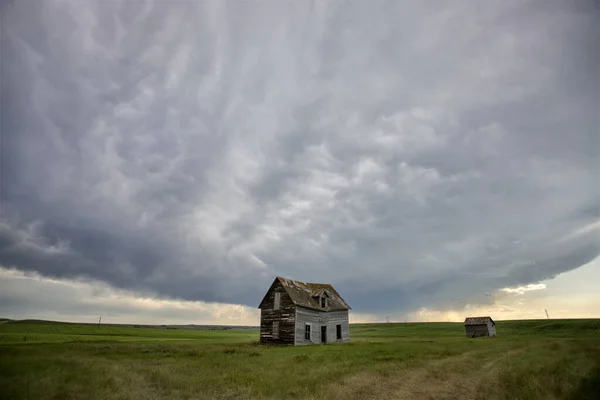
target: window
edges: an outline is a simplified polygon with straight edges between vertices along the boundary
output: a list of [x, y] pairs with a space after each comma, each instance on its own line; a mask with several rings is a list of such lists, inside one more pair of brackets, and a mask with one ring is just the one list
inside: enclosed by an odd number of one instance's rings
[[336, 324], [336, 332], [337, 340], [341, 340], [342, 338], [342, 327], [339, 323], [337, 326]]
[[274, 321], [273, 324], [272, 334], [273, 338], [279, 338], [279, 321]]
[[306, 325], [305, 323], [305, 340], [311, 340], [311, 325], [307, 323]]
[[321, 307], [323, 308], [327, 307], [327, 298], [324, 296], [322, 296], [321, 299]]
[[280, 292], [276, 292], [274, 295], [274, 305], [273, 309], [276, 310], [278, 310], [280, 307], [280, 300], [281, 294]]

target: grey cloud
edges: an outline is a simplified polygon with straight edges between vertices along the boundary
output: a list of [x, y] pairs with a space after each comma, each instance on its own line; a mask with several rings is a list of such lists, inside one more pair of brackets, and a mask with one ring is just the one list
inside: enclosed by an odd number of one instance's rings
[[[497, 2], [475, 9], [470, 2], [454, 2], [445, 8], [411, 2], [320, 2], [297, 4], [289, 10], [281, 5], [219, 2], [71, 3], [21, 2], [3, 6], [1, 189], [0, 264], [49, 276], [98, 278], [120, 288], [152, 291], [171, 298], [237, 303], [255, 306], [274, 275], [336, 284], [356, 311], [411, 310], [424, 306], [444, 307], [448, 298], [473, 300], [468, 288], [479, 287], [482, 293], [505, 286], [532, 283], [581, 266], [599, 254], [596, 230], [566, 241], [559, 240], [598, 219], [598, 91], [598, 9], [587, 2], [564, 3], [559, 1]], [[27, 229], [36, 222], [35, 236]]]

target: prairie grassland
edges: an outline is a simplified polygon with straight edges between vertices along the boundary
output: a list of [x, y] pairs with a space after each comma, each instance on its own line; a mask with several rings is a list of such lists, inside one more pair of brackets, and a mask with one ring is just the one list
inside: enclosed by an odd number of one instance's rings
[[460, 323], [363, 324], [351, 326], [352, 343], [304, 347], [266, 347], [257, 344], [258, 332], [251, 330], [206, 330], [138, 328], [8, 321], [0, 324], [0, 399], [381, 399], [598, 399], [600, 392], [600, 320], [541, 320], [537, 321], [499, 321], [497, 338], [467, 339]]

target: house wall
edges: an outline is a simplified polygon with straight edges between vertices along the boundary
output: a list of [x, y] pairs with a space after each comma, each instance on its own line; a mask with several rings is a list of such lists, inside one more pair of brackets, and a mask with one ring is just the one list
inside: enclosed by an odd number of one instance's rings
[[488, 322], [488, 326], [489, 336], [496, 336], [496, 330], [495, 326], [492, 322]]
[[467, 325], [466, 327], [465, 325], [466, 336], [469, 337], [474, 337], [489, 336], [489, 332], [488, 327], [487, 325]]
[[[300, 345], [321, 343], [321, 326], [327, 326], [327, 343], [342, 342], [348, 342], [350, 338], [348, 310], [326, 312], [309, 309], [302, 307], [296, 307], [295, 330], [295, 344]], [[305, 340], [305, 326], [307, 323], [311, 324], [311, 340]], [[342, 339], [337, 341], [337, 336], [336, 325], [341, 325], [342, 333]]]
[[[276, 282], [270, 289], [266, 296], [265, 300], [261, 307], [260, 340], [260, 344], [294, 344], [295, 322], [295, 306], [291, 298], [280, 283]], [[274, 305], [275, 293], [280, 293], [280, 302], [278, 310], [274, 310]], [[273, 335], [273, 322], [279, 321], [279, 336]]]

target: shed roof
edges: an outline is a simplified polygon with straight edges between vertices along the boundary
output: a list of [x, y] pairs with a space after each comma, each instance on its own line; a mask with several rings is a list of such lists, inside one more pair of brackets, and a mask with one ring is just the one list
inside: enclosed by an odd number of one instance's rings
[[[317, 283], [307, 283], [276, 276], [274, 283], [278, 281], [285, 289], [296, 306], [322, 311], [332, 311], [349, 310], [351, 308], [339, 294], [331, 284]], [[328, 306], [324, 308], [320, 307], [319, 296], [325, 292], [328, 298]], [[258, 308], [260, 308], [267, 296], [265, 295]]]
[[489, 321], [490, 322], [494, 325], [495, 325], [495, 323], [492, 318], [488, 316], [483, 316], [485, 317], [467, 317], [464, 322], [465, 327], [466, 326], [471, 325], [487, 325]]

